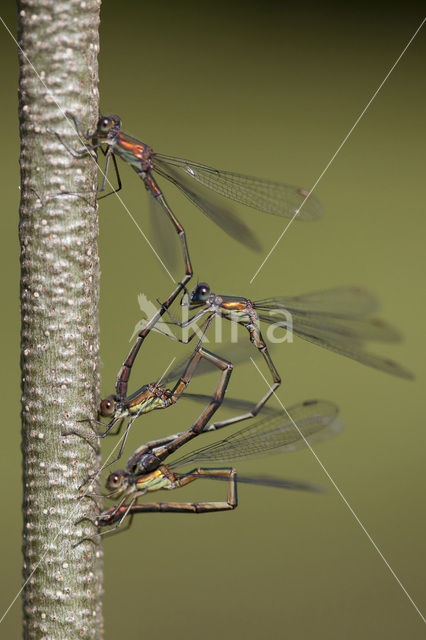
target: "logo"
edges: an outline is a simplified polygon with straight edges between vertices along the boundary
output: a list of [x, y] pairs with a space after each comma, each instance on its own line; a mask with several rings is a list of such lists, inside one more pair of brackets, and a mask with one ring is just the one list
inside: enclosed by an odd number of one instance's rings
[[[239, 342], [242, 333], [239, 329], [239, 321], [226, 319], [226, 323], [230, 328], [230, 338], [223, 336], [223, 324], [224, 318], [217, 316], [209, 322], [210, 317], [208, 312], [197, 320], [191, 321], [188, 304], [180, 305], [180, 318], [176, 318], [169, 310], [158, 320], [152, 329], [177, 341], [187, 343], [194, 337], [208, 345], [209, 340], [205, 332], [208, 327], [210, 336], [214, 331], [214, 343]], [[293, 323], [292, 314], [284, 309], [275, 309], [268, 312], [270, 319], [265, 319], [265, 328], [263, 335], [268, 343], [277, 344], [285, 342], [293, 343]], [[140, 311], [145, 315], [137, 323], [128, 342], [132, 342], [158, 312], [161, 307], [155, 305], [145, 294], [140, 293], [137, 298]]]

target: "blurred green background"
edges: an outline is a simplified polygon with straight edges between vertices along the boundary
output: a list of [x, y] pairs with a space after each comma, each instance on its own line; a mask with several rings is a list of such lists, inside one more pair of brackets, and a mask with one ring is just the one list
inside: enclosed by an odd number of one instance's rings
[[[216, 291], [255, 298], [294, 294], [352, 284], [366, 285], [381, 298], [381, 316], [398, 326], [405, 335], [404, 344], [380, 348], [416, 373], [414, 383], [388, 376], [300, 341], [276, 348], [274, 359], [284, 379], [278, 395], [287, 406], [312, 397], [331, 399], [340, 406], [345, 432], [316, 449], [321, 460], [417, 605], [423, 609], [426, 592], [424, 580], [425, 502], [424, 479], [424, 365], [425, 101], [424, 69], [426, 32], [415, 40], [315, 190], [327, 213], [319, 223], [293, 225], [252, 285], [248, 282], [262, 259], [231, 240], [167, 184], [164, 192], [187, 228], [195, 276], [210, 283]], [[100, 66], [101, 111], [121, 114], [124, 129], [166, 154], [186, 157], [218, 167], [311, 187], [423, 18], [416, 5], [405, 5], [390, 15], [359, 6], [353, 13], [327, 4], [318, 9], [244, 3], [142, 3], [105, 3], [102, 12]], [[321, 483], [329, 489], [325, 495], [309, 495], [241, 486], [237, 511], [201, 517], [160, 514], [140, 516], [128, 532], [105, 541], [105, 600], [106, 638], [120, 637], [237, 638], [377, 638], [425, 637], [422, 620], [310, 452], [243, 463], [238, 469]], [[3, 422], [2, 471], [8, 486], [3, 495], [1, 610], [6, 608], [20, 586], [21, 493], [19, 399], [18, 128], [16, 109], [17, 61], [15, 45], [3, 30], [1, 41], [3, 84], [2, 111], [7, 127], [3, 130], [2, 355]], [[101, 303], [100, 307], [103, 393], [110, 393], [136, 323], [142, 318], [136, 295], [165, 298], [171, 282], [119, 203], [112, 197], [100, 202]], [[198, 415], [199, 408], [186, 401], [165, 412], [159, 412], [135, 423], [126, 452], [148, 439], [184, 428]], [[137, 365], [131, 387], [158, 378], [173, 357], [188, 351], [157, 335], [150, 338]], [[123, 201], [146, 231], [148, 203], [142, 184], [130, 169], [122, 165]], [[229, 394], [258, 399], [265, 387], [251, 363], [236, 369]], [[248, 225], [259, 230], [266, 254], [286, 222], [245, 210]], [[225, 486], [199, 482], [162, 499], [223, 499]], [[20, 637], [20, 600], [2, 623], [0, 637]], [[210, 392], [216, 381], [215, 374], [196, 381], [192, 390]], [[12, 5], [3, 17], [15, 32], [15, 14]], [[117, 441], [104, 442], [105, 457]]]

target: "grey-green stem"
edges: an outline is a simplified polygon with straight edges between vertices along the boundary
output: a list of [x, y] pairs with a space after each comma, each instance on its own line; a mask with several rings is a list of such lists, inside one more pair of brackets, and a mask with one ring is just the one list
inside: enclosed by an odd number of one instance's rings
[[[75, 422], [85, 416], [96, 417], [99, 384], [98, 359], [98, 314], [99, 271], [97, 245], [98, 223], [95, 195], [77, 196], [69, 193], [96, 189], [96, 165], [90, 156], [75, 160], [51, 132], [56, 130], [73, 148], [80, 145], [74, 129], [57, 106], [74, 113], [86, 128], [95, 124], [98, 112], [98, 52], [99, 0], [21, 0], [18, 4], [18, 41], [20, 46], [19, 111], [21, 146], [21, 193], [20, 216], [22, 342], [22, 436], [24, 499], [23, 576], [24, 638], [50, 639], [101, 638], [103, 634], [101, 602], [102, 586], [102, 549], [99, 543], [87, 542], [74, 546], [79, 539], [97, 531], [91, 522], [96, 516], [97, 506], [91, 498], [77, 499], [79, 486], [90, 472], [101, 466], [97, 441], [62, 434], [77, 429], [90, 434], [94, 430], [86, 423]], [[87, 516], [79, 525], [74, 523]]]

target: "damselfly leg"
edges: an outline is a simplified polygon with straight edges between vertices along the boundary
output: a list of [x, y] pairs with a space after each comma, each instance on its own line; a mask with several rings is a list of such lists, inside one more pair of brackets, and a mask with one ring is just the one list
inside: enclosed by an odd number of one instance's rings
[[[185, 455], [169, 464], [164, 464], [164, 460], [188, 440], [188, 432], [184, 432], [184, 437], [179, 444], [175, 440], [168, 445], [152, 449], [141, 447], [130, 457], [125, 471], [111, 472], [106, 484], [110, 497], [120, 497], [119, 504], [100, 515], [98, 525], [102, 527], [114, 524], [120, 526], [126, 517], [140, 512], [171, 512], [204, 513], [217, 510], [228, 510], [236, 505], [229, 495], [236, 495], [236, 482], [294, 490], [319, 491], [317, 486], [300, 482], [266, 476], [244, 476], [237, 478], [235, 469], [207, 469], [200, 465], [191, 471], [182, 473], [179, 469], [187, 465], [208, 462], [227, 462], [273, 453], [284, 453], [311, 446], [340, 432], [341, 426], [337, 419], [338, 408], [332, 402], [312, 400], [289, 408], [288, 413], [257, 421], [218, 442], [205, 446]], [[228, 503], [159, 503], [138, 505], [135, 500], [149, 492], [161, 490], [171, 490], [182, 487], [196, 479], [204, 478], [222, 480], [228, 478], [233, 483], [232, 494], [228, 494]]]
[[[198, 328], [202, 333], [201, 341], [214, 317], [223, 318], [241, 325], [249, 332], [250, 341], [264, 358], [272, 378], [272, 384], [260, 401], [247, 412], [223, 422], [224, 426], [255, 417], [281, 384], [281, 378], [273, 362], [259, 327], [258, 317], [250, 300], [244, 298], [219, 295], [210, 292], [210, 287], [205, 283], [199, 283], [191, 295], [189, 303], [190, 310], [201, 306], [201, 310], [185, 321], [181, 322], [175, 320], [171, 323], [183, 328], [187, 328], [203, 318], [203, 322]], [[185, 338], [173, 337], [164, 332], [167, 336], [183, 343], [190, 343], [199, 334], [196, 328]]]
[[115, 414], [103, 434], [97, 436], [102, 438], [107, 436], [118, 421], [124, 418], [128, 419], [126, 429], [117, 455], [112, 461], [105, 465], [94, 474], [90, 475], [84, 484], [90, 481], [101, 472], [113, 465], [121, 458], [131, 426], [138, 416], [153, 410], [167, 408], [178, 401], [191, 380], [201, 359], [205, 359], [220, 370], [220, 375], [216, 388], [207, 405], [189, 431], [165, 446], [166, 450], [174, 451], [181, 444], [189, 440], [200, 432], [220, 406], [222, 404], [233, 368], [231, 363], [199, 347], [190, 358], [183, 374], [177, 382], [173, 389], [169, 390], [158, 384], [145, 385], [133, 395], [126, 399], [125, 403], [119, 404], [107, 398], [106, 400], [112, 404], [112, 409]]
[[[187, 243], [185, 230], [168, 204], [164, 195], [151, 173], [152, 165], [150, 158], [152, 151], [148, 146], [135, 144], [129, 139], [125, 139], [118, 135], [117, 120], [102, 118], [98, 121], [97, 129], [92, 133], [88, 132], [84, 134], [81, 127], [76, 118], [69, 114], [72, 118], [78, 134], [84, 141], [84, 147], [80, 149], [73, 149], [56, 133], [57, 138], [64, 144], [69, 152], [75, 157], [80, 157], [95, 150], [100, 149], [106, 158], [102, 186], [95, 193], [102, 193], [106, 188], [108, 173], [111, 157], [118, 183], [118, 188], [114, 189], [109, 193], [100, 197], [104, 197], [116, 193], [122, 188], [122, 184], [116, 160], [116, 155], [129, 162], [143, 182], [146, 189], [160, 206], [171, 222], [178, 236], [182, 250], [186, 276], [192, 276], [192, 270]], [[111, 124], [116, 134], [114, 140], [106, 135], [105, 122]]]
[[[162, 192], [152, 174], [155, 173], [173, 184], [197, 207], [208, 217], [232, 237], [251, 249], [260, 250], [260, 245], [256, 236], [242, 220], [235, 214], [229, 201], [233, 201], [259, 211], [281, 217], [300, 220], [315, 220], [322, 216], [322, 207], [313, 195], [305, 189], [227, 171], [223, 171], [195, 162], [158, 153], [145, 143], [125, 133], [121, 128], [121, 121], [118, 115], [104, 116], [99, 118], [96, 128], [93, 132], [84, 133], [76, 118], [69, 114], [73, 120], [79, 135], [84, 142], [83, 149], [73, 150], [73, 155], [80, 156], [103, 147], [106, 158], [105, 175], [101, 190], [105, 189], [110, 157], [118, 156], [132, 167], [143, 181], [147, 190], [158, 200], [177, 231], [184, 249], [184, 260], [187, 253], [185, 233], [166, 201]], [[119, 172], [114, 161], [115, 172]], [[122, 181], [117, 176], [120, 186]]]

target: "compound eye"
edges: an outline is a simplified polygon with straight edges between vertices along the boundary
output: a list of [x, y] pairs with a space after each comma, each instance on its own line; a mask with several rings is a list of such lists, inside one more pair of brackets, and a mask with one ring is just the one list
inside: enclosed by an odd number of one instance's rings
[[104, 117], [99, 120], [98, 125], [98, 130], [104, 133], [108, 132], [112, 126], [112, 122], [110, 117]]
[[117, 472], [112, 472], [108, 477], [106, 483], [107, 488], [111, 489], [115, 489], [120, 487], [122, 483], [123, 473], [124, 472], [119, 471]]
[[210, 287], [205, 283], [201, 283], [197, 288], [197, 295], [198, 299], [205, 301], [209, 297], [210, 291]]
[[109, 417], [110, 416], [114, 413], [115, 409], [115, 400], [114, 396], [111, 395], [101, 401], [100, 406], [100, 412], [101, 416], [105, 417]]

